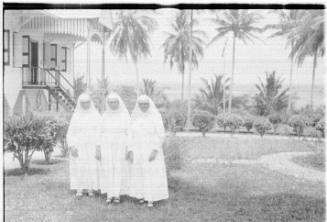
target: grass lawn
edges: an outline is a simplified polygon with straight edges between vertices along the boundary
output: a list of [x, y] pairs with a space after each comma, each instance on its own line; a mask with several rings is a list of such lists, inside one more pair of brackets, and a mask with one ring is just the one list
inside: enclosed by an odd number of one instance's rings
[[[324, 184], [319, 182], [302, 181], [295, 178], [265, 169], [258, 165], [242, 165], [198, 164], [188, 164], [179, 170], [171, 170], [169, 178], [169, 185], [170, 199], [159, 203], [154, 209], [149, 209], [145, 206], [141, 206], [126, 198], [120, 205], [109, 207], [105, 206], [105, 199], [99, 197], [91, 198], [85, 197], [77, 201], [69, 188], [68, 160], [56, 158], [54, 164], [46, 165], [39, 161], [32, 163], [32, 174], [28, 176], [20, 176], [17, 170], [5, 171], [5, 221], [154, 221], [195, 221], [302, 221], [324, 221], [325, 212], [324, 189]], [[265, 148], [259, 152], [259, 147], [246, 152], [236, 148], [224, 147], [226, 151], [219, 147], [227, 141], [222, 142], [220, 138], [182, 138], [183, 146], [189, 149], [187, 156], [194, 156], [201, 154], [208, 156], [211, 152], [211, 157], [219, 155], [228, 158], [235, 158], [239, 157], [252, 158], [266, 152], [280, 152], [281, 148], [277, 146]], [[282, 140], [287, 143], [286, 147], [293, 143]], [[211, 144], [218, 144], [212, 149]], [[204, 145], [206, 140], [209, 145]], [[253, 141], [254, 145], [258, 141]], [[300, 146], [300, 150], [305, 148]]]
[[298, 164], [305, 167], [309, 167], [317, 170], [324, 171], [325, 171], [325, 154], [323, 153], [314, 153], [316, 154], [312, 154], [304, 156], [300, 156], [293, 158], [293, 161]]

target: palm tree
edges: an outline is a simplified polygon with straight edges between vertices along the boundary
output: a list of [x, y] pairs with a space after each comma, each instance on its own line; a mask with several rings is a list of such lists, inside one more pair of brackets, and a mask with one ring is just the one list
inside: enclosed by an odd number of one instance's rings
[[315, 75], [317, 64], [317, 56], [323, 56], [325, 51], [324, 42], [324, 10], [312, 10], [310, 11], [306, 11], [301, 20], [299, 26], [295, 27], [292, 31], [291, 35], [295, 37], [295, 43], [292, 51], [291, 52], [291, 56], [295, 56], [296, 62], [297, 60], [298, 66], [302, 64], [307, 56], [313, 56], [312, 80], [311, 85], [310, 105], [312, 109], [314, 104], [313, 98], [313, 94], [315, 79]]
[[196, 96], [195, 101], [195, 106], [199, 108], [210, 112], [215, 115], [218, 115], [220, 109], [223, 109], [224, 105], [224, 100], [223, 96], [224, 92], [224, 88], [228, 88], [228, 83], [229, 79], [224, 80], [224, 76], [222, 75], [218, 75], [220, 76], [215, 75], [213, 79], [210, 80], [210, 82], [206, 79], [202, 78], [203, 83], [204, 87], [200, 89], [200, 94]]
[[142, 79], [143, 83], [143, 89], [144, 87], [143, 93], [148, 96], [150, 97], [154, 95], [155, 93], [155, 87], [156, 81], [151, 79], [144, 79], [146, 78]]
[[[276, 31], [271, 35], [270, 34], [270, 38], [283, 36], [287, 38], [287, 44], [285, 45], [290, 46], [291, 52], [294, 50], [294, 45], [295, 39], [293, 34], [292, 36], [292, 30], [296, 28], [300, 24], [302, 16], [304, 12], [303, 10], [282, 10], [277, 12], [279, 17], [279, 21], [277, 24], [269, 25], [266, 26], [265, 29], [272, 29]], [[294, 59], [292, 54], [292, 57], [291, 54], [289, 58], [290, 62], [289, 84], [289, 88], [291, 94], [292, 92], [292, 88], [293, 72]], [[288, 111], [292, 110], [291, 109], [292, 101], [292, 97], [290, 93], [288, 104]]]
[[113, 34], [112, 39], [110, 45], [112, 51], [120, 57], [125, 57], [127, 60], [128, 53], [133, 62], [135, 68], [136, 80], [136, 90], [139, 94], [139, 85], [138, 62], [140, 58], [144, 58], [151, 55], [150, 50], [150, 46], [149, 42], [150, 40], [149, 33], [153, 31], [156, 27], [156, 21], [152, 18], [148, 16], [144, 15], [140, 15], [136, 10], [130, 11], [120, 11], [118, 18], [114, 25], [113, 30]]
[[274, 71], [270, 73], [266, 73], [265, 81], [260, 80], [259, 84], [255, 84], [255, 88], [256, 87], [258, 91], [254, 97], [255, 103], [255, 107], [259, 115], [268, 115], [272, 113], [274, 111], [280, 111], [287, 107], [288, 99], [288, 88], [282, 90], [282, 85], [283, 81], [279, 78], [276, 76], [276, 72]]
[[148, 96], [153, 100], [155, 104], [159, 109], [164, 106], [168, 103], [168, 99], [166, 95], [163, 90], [158, 87], [156, 87], [156, 81], [151, 79], [147, 79], [145, 78], [141, 80], [143, 80], [143, 84], [142, 93]]
[[189, 35], [190, 25], [187, 16], [188, 15], [186, 11], [182, 10], [177, 15], [173, 24], [172, 23], [173, 32], [167, 32], [168, 37], [166, 39], [163, 44], [164, 50], [164, 62], [169, 61], [170, 67], [171, 68], [176, 65], [181, 75], [181, 100], [184, 101], [184, 78], [186, 63], [190, 61], [189, 52], [189, 45], [193, 46], [192, 47], [192, 58], [191, 64], [196, 67], [198, 66], [198, 59], [203, 56], [203, 50], [204, 42], [201, 37], [204, 36], [204, 32], [197, 30], [192, 30], [192, 36]]
[[256, 23], [260, 20], [261, 16], [254, 12], [251, 12], [247, 10], [226, 10], [221, 13], [221, 15], [216, 14], [216, 18], [212, 21], [217, 25], [216, 29], [217, 35], [215, 35], [209, 44], [211, 44], [219, 39], [223, 37], [228, 38], [231, 33], [233, 42], [232, 49], [232, 69], [230, 87], [229, 100], [228, 109], [229, 113], [231, 112], [233, 91], [234, 83], [235, 57], [236, 45], [236, 40], [239, 39], [246, 43], [247, 41], [251, 41], [255, 38], [257, 38], [254, 33], [259, 33], [262, 29], [256, 27]]

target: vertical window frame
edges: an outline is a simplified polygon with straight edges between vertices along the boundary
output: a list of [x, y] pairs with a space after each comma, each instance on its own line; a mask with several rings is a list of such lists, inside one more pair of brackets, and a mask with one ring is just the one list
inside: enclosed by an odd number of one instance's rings
[[[9, 66], [10, 64], [10, 30], [8, 29], [4, 29], [3, 34], [3, 39], [7, 38], [7, 42], [8, 44], [6, 47], [5, 42], [4, 40], [3, 42], [3, 63], [5, 67], [5, 65]], [[5, 57], [6, 52], [7, 54]]]
[[64, 67], [65, 68], [61, 69], [61, 71], [66, 72], [67, 72], [67, 47], [61, 47], [62, 50], [64, 50], [64, 57], [61, 62], [63, 65], [64, 63]]
[[45, 56], [46, 51], [45, 46], [46, 48], [46, 44], [47, 43], [43, 42], [42, 47], [42, 52], [43, 56], [42, 54], [43, 65], [42, 63], [43, 67], [44, 68], [45, 68], [46, 60], [46, 54]]
[[15, 55], [16, 57], [15, 52], [15, 46], [16, 42], [15, 41], [15, 37], [17, 33], [18, 32], [13, 32], [12, 37], [12, 59], [13, 57], [12, 62], [12, 66], [15, 67], [16, 67], [17, 64], [15, 64]]
[[26, 35], [23, 35], [22, 38], [24, 42], [25, 37], [28, 41], [27, 47], [27, 51], [26, 53], [23, 49], [22, 52], [22, 54], [23, 58], [25, 57], [23, 56], [27, 56], [27, 58], [28, 64], [24, 63], [23, 64], [24, 60], [25, 59], [23, 59], [22, 63], [22, 67], [30, 67], [30, 62], [31, 64], [30, 57], [31, 45], [30, 47], [31, 41], [30, 36]]
[[[50, 58], [51, 66], [52, 66], [52, 62], [54, 62], [54, 66], [55, 67], [51, 67], [51, 70], [55, 70], [57, 68], [58, 60], [57, 62], [58, 52], [58, 48], [57, 44], [53, 43], [51, 44], [50, 45]], [[55, 52], [54, 50], [55, 57], [52, 57], [51, 53], [52, 47], [53, 46], [54, 46]]]

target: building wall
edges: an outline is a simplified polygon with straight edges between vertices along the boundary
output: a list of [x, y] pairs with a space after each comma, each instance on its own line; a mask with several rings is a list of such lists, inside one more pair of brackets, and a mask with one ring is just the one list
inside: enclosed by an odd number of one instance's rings
[[[21, 22], [17, 13], [17, 11], [5, 11], [4, 20], [4, 29], [9, 31], [9, 47], [10, 61], [8, 65], [4, 65], [4, 94], [7, 101], [6, 108], [9, 115], [22, 113], [24, 109], [22, 106], [26, 105], [25, 110], [34, 110], [35, 107], [28, 104], [33, 104], [33, 100], [37, 101], [37, 98], [32, 98], [36, 95], [33, 89], [22, 89], [22, 79], [23, 49], [23, 35], [27, 35], [30, 36], [30, 41], [38, 42], [38, 67], [51, 68], [50, 59], [50, 44], [53, 43], [57, 44], [57, 69], [62, 69], [62, 62], [64, 54], [62, 52], [61, 47], [67, 47], [67, 71], [62, 73], [71, 84], [73, 84], [73, 49], [74, 45], [71, 43], [63, 43], [55, 40], [55, 39], [50, 42], [45, 40], [43, 32], [37, 31], [20, 31]], [[48, 94], [46, 90], [41, 90], [42, 94], [42, 109], [47, 110], [48, 108]], [[28, 101], [24, 101], [24, 95], [28, 94]], [[63, 85], [68, 88], [68, 85], [62, 80]], [[25, 77], [30, 78], [30, 74], [26, 73]], [[72, 88], [70, 89], [71, 96], [73, 94]], [[25, 72], [29, 70], [28, 68], [25, 68]], [[44, 44], [45, 42], [45, 49], [43, 49]], [[31, 90], [31, 93], [26, 92]], [[63, 110], [61, 106], [59, 109]]]

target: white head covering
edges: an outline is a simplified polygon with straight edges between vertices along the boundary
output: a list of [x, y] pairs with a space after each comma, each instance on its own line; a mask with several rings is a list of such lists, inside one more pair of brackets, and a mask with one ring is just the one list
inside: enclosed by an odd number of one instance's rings
[[[79, 138], [79, 134], [83, 131], [90, 131], [91, 134], [96, 132], [100, 122], [100, 115], [96, 109], [95, 108], [91, 99], [90, 95], [86, 93], [82, 93], [79, 97], [73, 114], [71, 119], [67, 135], [67, 143], [69, 139], [72, 144], [78, 142]], [[84, 109], [81, 105], [82, 102], [90, 102], [90, 106], [88, 109]], [[95, 138], [94, 135], [93, 138]]]
[[[140, 95], [136, 101], [136, 104], [131, 116], [132, 120], [133, 120], [146, 115], [155, 118], [160, 118], [161, 122], [162, 120], [162, 118], [160, 112], [159, 112], [151, 98], [146, 95]], [[139, 103], [145, 103], [143, 102], [147, 102], [149, 103], [149, 107], [147, 111], [145, 112], [142, 111], [139, 107]]]
[[[106, 114], [117, 113], [121, 113], [128, 114], [129, 117], [129, 113], [123, 101], [120, 96], [116, 93], [115, 92], [111, 92], [107, 97], [105, 101], [105, 110], [103, 114], [105, 115]], [[118, 106], [117, 110], [112, 110], [108, 104], [109, 103], [107, 102], [111, 100], [117, 100], [119, 102], [119, 106]]]
[[[85, 93], [84, 93], [80, 95], [77, 102], [76, 107], [74, 111], [73, 117], [74, 115], [74, 114], [79, 113], [94, 113], [98, 111], [96, 110], [89, 94]], [[89, 109], [84, 109], [81, 105], [82, 102], [90, 102], [90, 106]]]

